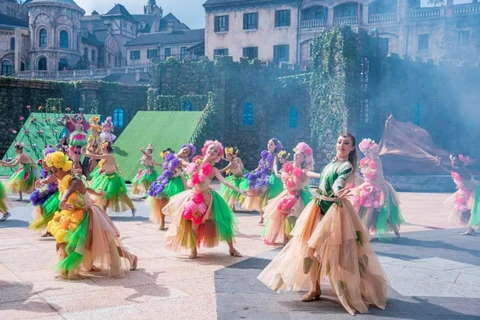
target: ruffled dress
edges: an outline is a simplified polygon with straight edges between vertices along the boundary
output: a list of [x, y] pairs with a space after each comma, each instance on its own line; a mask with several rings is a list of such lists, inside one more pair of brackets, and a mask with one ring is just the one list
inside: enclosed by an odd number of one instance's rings
[[101, 132], [100, 136], [102, 140], [103, 141], [107, 141], [111, 143], [116, 139], [116, 137], [113, 133], [113, 128], [112, 128], [105, 126], [103, 128], [102, 134]]
[[88, 151], [93, 154], [100, 154], [101, 152], [101, 143], [102, 141], [100, 135], [102, 127], [99, 125], [92, 124], [90, 127], [92, 133], [88, 138], [87, 145], [88, 143]]
[[32, 163], [23, 164], [23, 162], [20, 167], [14, 173], [9, 180], [6, 185], [7, 189], [14, 193], [22, 192], [26, 193], [30, 193], [34, 191], [36, 178], [35, 165]]
[[87, 135], [82, 124], [76, 124], [75, 126], [76, 130], [71, 133], [70, 138], [70, 146], [74, 146], [85, 147], [87, 144]]
[[[66, 250], [67, 256], [59, 261], [54, 268], [58, 271], [68, 271], [69, 273], [78, 271], [82, 268], [89, 271], [93, 265], [106, 270], [113, 276], [117, 276], [122, 275], [124, 270], [128, 268], [128, 263], [132, 256], [123, 246], [119, 238], [120, 234], [118, 230], [104, 211], [92, 202], [88, 194], [82, 194], [75, 192], [68, 198], [67, 203], [72, 204], [76, 207], [72, 210], [60, 210], [55, 213], [54, 217], [48, 224], [48, 230], [54, 237], [58, 244], [66, 243]], [[65, 192], [69, 185], [72, 178], [69, 174], [59, 184], [60, 196]]]
[[400, 202], [398, 193], [394, 189], [391, 184], [384, 180], [382, 165], [380, 160], [370, 160], [364, 157], [361, 161], [361, 172], [364, 178], [364, 182], [360, 185], [352, 189], [352, 195], [351, 200], [355, 209], [359, 214], [362, 220], [365, 219], [366, 214], [369, 209], [374, 209], [374, 214], [372, 221], [373, 226], [370, 228], [375, 230], [380, 241], [392, 241], [392, 236], [390, 231], [395, 229], [399, 230], [400, 226], [404, 221], [400, 209]]
[[282, 174], [282, 178], [284, 190], [276, 197], [268, 202], [267, 206], [264, 209], [265, 227], [262, 236], [266, 244], [274, 244], [279, 236], [281, 244], [287, 241], [286, 240], [291, 238], [290, 234], [294, 227], [297, 220], [307, 204], [312, 200], [312, 195], [308, 186], [309, 179], [301, 180], [303, 174], [301, 169], [297, 168], [294, 169], [292, 165], [288, 163], [283, 166]]
[[462, 226], [469, 226], [476, 229], [480, 228], [480, 183], [471, 177], [469, 180], [463, 180], [459, 173], [451, 172], [452, 177], [458, 189], [455, 193], [445, 200], [444, 205], [452, 212], [449, 216], [449, 223], [456, 224]]
[[151, 184], [157, 179], [159, 175], [157, 171], [156, 171], [154, 167], [153, 160], [148, 158], [144, 155], [141, 160], [144, 167], [138, 170], [136, 175], [132, 181], [132, 193], [136, 195], [145, 195]]
[[383, 310], [386, 305], [387, 279], [371, 245], [362, 223], [350, 202], [346, 197], [338, 197], [338, 192], [343, 189], [352, 171], [352, 165], [346, 161], [332, 161], [322, 172], [320, 179], [319, 195], [310, 202], [304, 209], [291, 233], [292, 238], [283, 249], [261, 273], [257, 278], [270, 288], [278, 292], [291, 291], [308, 291], [311, 287], [310, 275], [304, 272], [304, 260], [310, 247], [315, 250], [314, 256], [321, 262], [320, 280], [327, 278], [340, 303], [350, 314], [361, 313], [368, 313], [368, 307], [372, 304]]
[[[57, 182], [52, 182], [36, 190], [31, 194], [30, 199], [31, 202], [35, 207], [32, 214], [34, 219], [30, 225], [29, 224], [29, 229], [38, 231], [46, 228], [48, 223], [53, 217], [56, 211], [59, 211], [59, 202], [60, 204], [58, 186]], [[47, 178], [47, 174], [44, 172], [42, 172], [42, 178]]]

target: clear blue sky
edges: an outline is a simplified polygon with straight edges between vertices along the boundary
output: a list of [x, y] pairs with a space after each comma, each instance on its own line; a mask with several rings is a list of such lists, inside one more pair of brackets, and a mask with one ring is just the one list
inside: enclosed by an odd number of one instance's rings
[[[184, 23], [192, 29], [204, 28], [205, 22], [205, 12], [202, 5], [207, 0], [156, 0], [157, 5], [163, 7], [164, 14], [173, 13], [180, 21]], [[131, 14], [138, 14], [143, 13], [143, 6], [147, 4], [147, 0], [105, 0], [101, 1], [95, 0], [74, 0], [77, 4], [85, 10], [88, 16], [93, 10], [97, 10], [101, 14], [108, 12], [116, 3], [123, 4]]]

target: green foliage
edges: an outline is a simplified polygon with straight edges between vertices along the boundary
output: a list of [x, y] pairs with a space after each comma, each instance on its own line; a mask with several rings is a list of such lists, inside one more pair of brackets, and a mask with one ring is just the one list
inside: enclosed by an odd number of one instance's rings
[[46, 99], [46, 104], [45, 108], [46, 112], [53, 113], [61, 113], [65, 112], [65, 100], [62, 98], [50, 98]]

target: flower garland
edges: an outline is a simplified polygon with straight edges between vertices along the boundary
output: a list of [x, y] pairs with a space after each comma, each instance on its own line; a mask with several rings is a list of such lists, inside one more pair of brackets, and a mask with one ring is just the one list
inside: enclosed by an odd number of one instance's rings
[[377, 176], [377, 165], [375, 161], [370, 160], [366, 158], [362, 158], [360, 162], [360, 166], [361, 172], [365, 179], [372, 181], [376, 180]]
[[263, 150], [260, 155], [261, 155], [261, 159], [259, 162], [259, 169], [248, 173], [244, 176], [248, 179], [248, 184], [251, 190], [255, 190], [259, 189], [263, 187], [268, 187], [270, 183], [270, 175], [271, 175], [274, 162], [274, 155], [270, 153], [266, 150]]
[[282, 199], [278, 205], [277, 208], [280, 212], [284, 216], [288, 215], [292, 208], [298, 200], [299, 195], [294, 188], [301, 183], [301, 179], [303, 172], [301, 168], [296, 168], [290, 163], [285, 163], [282, 167], [281, 179], [284, 185], [286, 190], [288, 191], [289, 195]]
[[459, 174], [455, 172], [451, 172], [452, 177], [460, 192], [456, 193], [455, 195], [454, 206], [454, 210], [456, 211], [465, 212], [470, 210], [468, 207], [468, 202], [471, 196], [472, 191], [470, 190], [464, 185], [463, 180]]
[[51, 195], [57, 191], [58, 190], [58, 186], [56, 182], [51, 182], [53, 183], [49, 183], [41, 188], [38, 189], [33, 192], [30, 197], [30, 200], [34, 206], [37, 206], [42, 204], [47, 200], [49, 195]]
[[153, 182], [149, 188], [148, 192], [149, 196], [153, 197], [157, 196], [164, 191], [169, 182], [175, 174], [176, 169], [181, 161], [172, 153], [165, 154], [165, 160], [162, 166], [164, 172]]

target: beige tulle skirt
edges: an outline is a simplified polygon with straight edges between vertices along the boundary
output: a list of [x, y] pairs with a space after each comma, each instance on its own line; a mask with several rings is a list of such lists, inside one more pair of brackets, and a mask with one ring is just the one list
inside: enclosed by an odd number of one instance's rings
[[151, 206], [150, 218], [149, 216], [149, 221], [155, 224], [159, 224], [165, 219], [162, 215], [162, 211], [167, 204], [169, 203], [169, 199], [163, 198], [152, 197], [148, 197], [146, 201], [147, 206]]
[[298, 291], [307, 291], [311, 289], [312, 285], [309, 274], [303, 272], [304, 258], [308, 256], [308, 247], [315, 248], [315, 256], [321, 263], [319, 279], [327, 278], [339, 301], [350, 314], [357, 312], [367, 313], [369, 304], [373, 304], [382, 309], [386, 307], [387, 279], [371, 245], [360, 219], [354, 210], [351, 204], [346, 198], [338, 199], [324, 198], [325, 201], [337, 201], [330, 208], [326, 215], [322, 215], [314, 199], [305, 208], [292, 231], [293, 238], [265, 269], [259, 276], [258, 279], [277, 292], [293, 290]]

